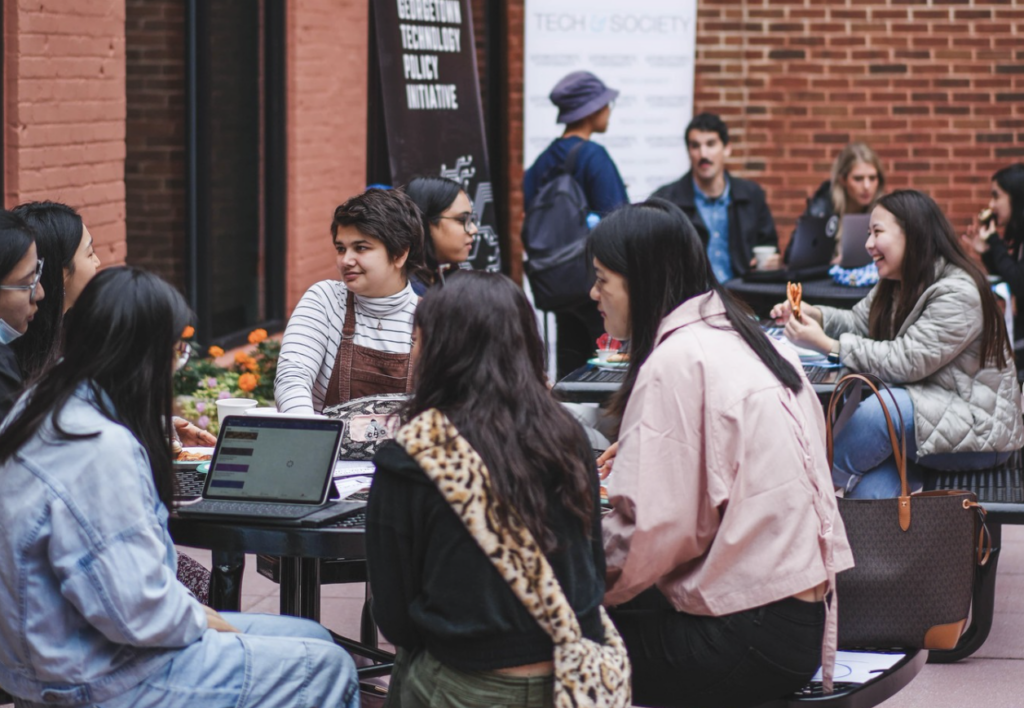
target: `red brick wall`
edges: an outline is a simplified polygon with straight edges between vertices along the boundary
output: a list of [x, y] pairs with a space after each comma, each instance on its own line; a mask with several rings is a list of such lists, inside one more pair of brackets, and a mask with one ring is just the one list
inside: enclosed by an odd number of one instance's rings
[[288, 265], [287, 276], [287, 308], [289, 313], [310, 284], [326, 278], [338, 277], [329, 231], [333, 210], [342, 201], [365, 188], [367, 128], [368, 0], [289, 0], [287, 7], [287, 159], [288, 163], [287, 210]]
[[37, 2], [7, 0], [4, 4], [4, 204], [9, 207], [24, 201], [48, 199], [64, 202], [78, 209], [96, 241], [97, 250], [104, 265], [123, 262], [125, 255], [125, 203], [124, 180], [125, 134], [125, 0], [52, 0]]
[[127, 229], [130, 234], [127, 256], [129, 262], [157, 273], [184, 291], [186, 276], [185, 266], [187, 209], [185, 187], [185, 4], [180, 0], [126, 0], [127, 109], [125, 183], [126, 187]]
[[[991, 173], [1008, 163], [1024, 161], [1024, 1], [987, 2], [964, 0], [890, 0], [881, 2], [836, 0], [699, 0], [694, 112], [709, 111], [723, 115], [734, 138], [731, 171], [758, 181], [765, 189], [783, 241], [787, 240], [808, 196], [828, 176], [834, 156], [850, 141], [865, 140], [881, 155], [891, 188], [912, 187], [931, 193], [959, 228], [987, 201]], [[509, 74], [512, 111], [510, 158], [511, 185], [519, 185], [522, 172], [522, 0], [509, 2], [510, 45]], [[521, 195], [515, 186], [509, 196], [517, 224], [521, 223]]]

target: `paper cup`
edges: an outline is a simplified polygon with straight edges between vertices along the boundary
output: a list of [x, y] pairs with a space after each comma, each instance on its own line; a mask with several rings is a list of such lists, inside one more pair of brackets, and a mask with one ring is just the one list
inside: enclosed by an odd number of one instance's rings
[[247, 410], [257, 407], [257, 401], [251, 399], [231, 398], [216, 401], [218, 416], [218, 421], [223, 421], [228, 415], [245, 415]]
[[758, 269], [762, 269], [767, 265], [767, 261], [773, 256], [774, 256], [777, 250], [774, 246], [758, 246], [753, 248], [753, 252], [755, 257]]
[[596, 351], [597, 357], [600, 362], [606, 362], [611, 355], [615, 354], [619, 350], [611, 349], [597, 349]]

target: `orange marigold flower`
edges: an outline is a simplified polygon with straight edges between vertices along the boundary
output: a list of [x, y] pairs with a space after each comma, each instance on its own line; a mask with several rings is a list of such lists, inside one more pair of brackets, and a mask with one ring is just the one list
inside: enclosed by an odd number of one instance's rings
[[208, 354], [212, 357], [216, 358], [224, 355], [224, 349], [218, 346], [211, 346], [208, 350]]
[[246, 352], [242, 351], [235, 352], [234, 360], [236, 364], [242, 365], [246, 364], [247, 360], [251, 358]]
[[183, 331], [181, 337], [183, 339], [189, 339], [193, 337], [195, 333], [194, 326], [186, 326]]
[[253, 391], [258, 384], [259, 378], [251, 373], [245, 373], [240, 376], [238, 382], [238, 386], [242, 391], [249, 392]]
[[256, 358], [249, 356], [244, 363], [244, 367], [250, 372], [258, 374], [259, 372], [259, 365]]
[[261, 328], [253, 331], [249, 334], [248, 338], [249, 344], [256, 345], [267, 339], [268, 335], [267, 331]]

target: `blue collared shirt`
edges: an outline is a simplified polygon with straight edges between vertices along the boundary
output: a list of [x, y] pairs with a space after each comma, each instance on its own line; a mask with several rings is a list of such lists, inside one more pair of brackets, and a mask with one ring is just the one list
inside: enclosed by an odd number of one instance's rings
[[720, 283], [724, 283], [734, 277], [729, 248], [729, 207], [731, 203], [731, 184], [726, 176], [725, 190], [718, 198], [710, 198], [702, 191], [694, 180], [695, 205], [709, 232], [709, 240], [707, 251], [711, 266], [716, 277]]
[[[129, 430], [101, 414], [96, 394], [84, 383], [59, 413], [60, 428], [71, 433], [96, 433], [95, 437], [69, 441], [57, 438], [50, 420], [0, 468], [0, 652], [0, 687], [31, 702], [65, 706], [90, 705], [103, 702], [132, 688], [175, 657], [178, 649], [197, 641], [208, 628], [204, 609], [176, 578], [176, 554], [167, 527], [168, 511], [158, 496], [145, 450]], [[107, 410], [113, 410], [105, 394], [100, 394]], [[24, 397], [11, 414], [16, 416], [24, 402]]]

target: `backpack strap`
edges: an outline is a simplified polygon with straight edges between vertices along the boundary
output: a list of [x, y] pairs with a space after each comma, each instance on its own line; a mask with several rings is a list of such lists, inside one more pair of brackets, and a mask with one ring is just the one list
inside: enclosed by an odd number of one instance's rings
[[562, 169], [565, 174], [573, 174], [579, 154], [588, 141], [580, 139], [582, 140], [570, 149], [563, 164]]

